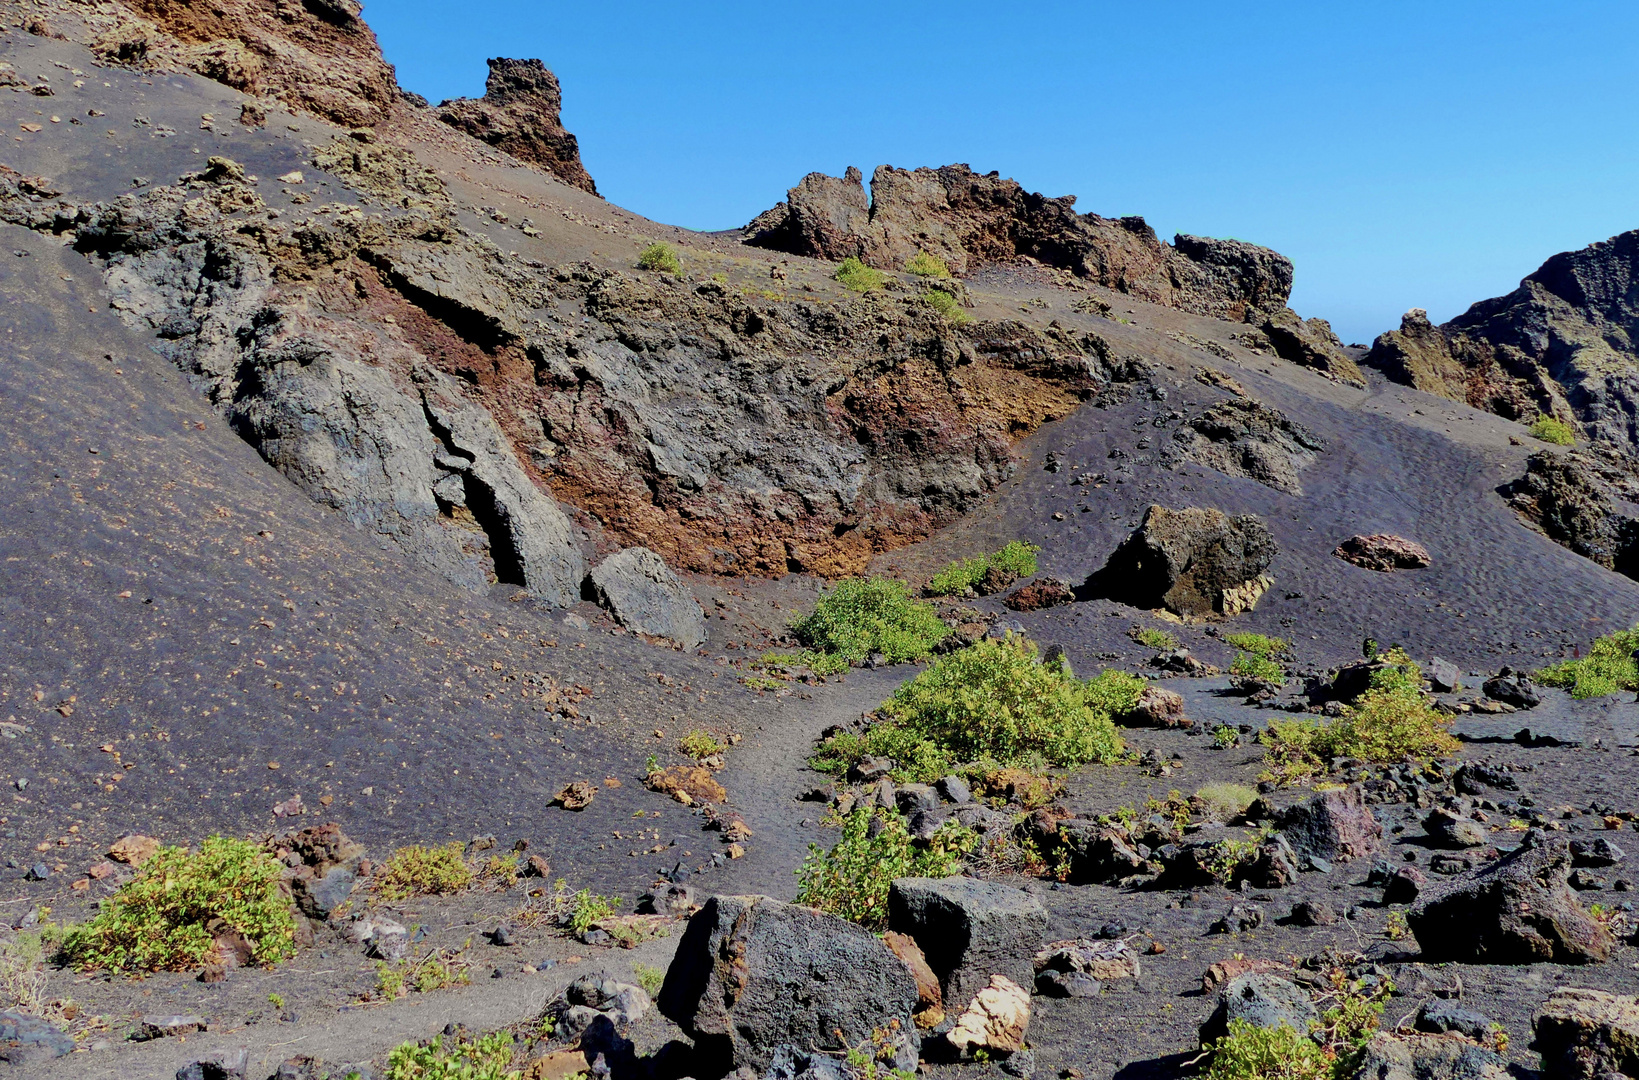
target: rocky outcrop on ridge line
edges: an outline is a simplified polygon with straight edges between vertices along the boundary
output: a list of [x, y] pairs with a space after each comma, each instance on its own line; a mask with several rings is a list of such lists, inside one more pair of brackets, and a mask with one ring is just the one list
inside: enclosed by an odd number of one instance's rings
[[1045, 197], [995, 173], [979, 174], [964, 164], [902, 170], [885, 164], [875, 169], [867, 198], [861, 171], [851, 166], [841, 178], [813, 172], [788, 192], [787, 199], [754, 219], [743, 232], [746, 244], [835, 261], [853, 256], [878, 269], [898, 271], [921, 251], [941, 258], [958, 277], [984, 264], [1029, 257], [1142, 300], [1216, 318], [1249, 323], [1276, 354], [1348, 383], [1363, 384], [1358, 370], [1324, 320], [1302, 320], [1286, 306], [1293, 282], [1293, 263], [1279, 253], [1249, 243], [1178, 234], [1168, 246], [1141, 217], [1108, 218], [1074, 211], [1075, 196]]
[[275, 98], [290, 107], [345, 126], [378, 125], [400, 98], [393, 68], [382, 56], [374, 35], [361, 18], [362, 6], [357, 0], [214, 0], [209, 5], [182, 0], [126, 0], [121, 6], [103, 5], [83, 15], [95, 36], [93, 47], [108, 62], [154, 69], [184, 68], [251, 95]]
[[1559, 452], [1544, 450], [1529, 457], [1525, 474], [1498, 489], [1525, 520], [1557, 543], [1601, 565], [1630, 577], [1639, 577], [1639, 468], [1615, 448], [1604, 444], [1586, 451]]
[[489, 73], [482, 99], [459, 98], [442, 102], [436, 110], [437, 120], [526, 162], [547, 169], [564, 182], [595, 195], [596, 185], [582, 163], [577, 139], [561, 123], [562, 94], [558, 79], [539, 59], [488, 59]]
[[1575, 422], [1590, 439], [1616, 446], [1631, 455], [1639, 452], [1639, 313], [1639, 229], [1578, 250], [1554, 255], [1509, 294], [1473, 304], [1465, 313], [1437, 327], [1431, 324], [1422, 308], [1407, 312], [1399, 329], [1379, 336], [1364, 361], [1398, 382], [1513, 419], [1529, 419], [1540, 412]]

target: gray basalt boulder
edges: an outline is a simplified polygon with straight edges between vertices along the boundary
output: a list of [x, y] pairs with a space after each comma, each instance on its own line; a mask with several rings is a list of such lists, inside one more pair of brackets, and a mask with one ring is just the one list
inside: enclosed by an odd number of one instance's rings
[[1592, 1080], [1607, 1075], [1639, 1076], [1639, 998], [1589, 989], [1568, 987], [1555, 989], [1533, 1018], [1537, 1049], [1542, 1054], [1543, 1074], [1550, 1080]]
[[637, 547], [625, 549], [609, 557], [592, 570], [586, 579], [593, 598], [623, 625], [638, 632], [675, 641], [687, 648], [693, 648], [706, 640], [706, 625], [704, 612], [689, 590], [658, 554], [646, 548]]
[[958, 1016], [995, 975], [1002, 974], [1020, 986], [1032, 986], [1035, 972], [1031, 958], [1044, 946], [1048, 920], [1046, 911], [1035, 898], [1021, 890], [972, 878], [909, 878], [894, 880], [889, 891], [889, 927], [914, 939], [940, 981], [947, 1013]]
[[1322, 792], [1305, 801], [1286, 808], [1277, 818], [1277, 826], [1297, 856], [1332, 863], [1346, 862], [1369, 855], [1379, 849], [1383, 829], [1364, 801], [1362, 790], [1357, 784], [1346, 788]]
[[1567, 883], [1573, 857], [1567, 841], [1529, 836], [1526, 844], [1498, 861], [1456, 877], [1448, 887], [1425, 897], [1408, 913], [1408, 923], [1422, 948], [1424, 961], [1506, 964], [1598, 962], [1608, 960], [1616, 943], [1610, 930], [1593, 918], [1583, 907]]
[[1105, 566], [1087, 579], [1085, 592], [1145, 609], [1165, 608], [1179, 614], [1202, 615], [1250, 608], [1227, 595], [1249, 589], [1259, 595], [1267, 585], [1265, 575], [1279, 551], [1272, 534], [1262, 520], [1252, 514], [1232, 518], [1217, 509], [1193, 507], [1177, 510], [1151, 505], [1138, 529], [1110, 556]]
[[1204, 1046], [1227, 1034], [1229, 1022], [1241, 1020], [1260, 1028], [1272, 1029], [1284, 1024], [1301, 1033], [1307, 1033], [1309, 1020], [1318, 1018], [1318, 1014], [1308, 994], [1291, 981], [1275, 974], [1254, 972], [1234, 977], [1220, 990], [1214, 1010], [1198, 1032]]
[[711, 1068], [767, 1070], [782, 1047], [840, 1054], [871, 1040], [874, 1031], [893, 1031], [893, 1067], [915, 1069], [918, 1049], [913, 1018], [918, 1002], [918, 988], [909, 968], [871, 932], [835, 916], [761, 896], [714, 896], [691, 918], [667, 974], [657, 1002], [660, 1012], [683, 1028]]

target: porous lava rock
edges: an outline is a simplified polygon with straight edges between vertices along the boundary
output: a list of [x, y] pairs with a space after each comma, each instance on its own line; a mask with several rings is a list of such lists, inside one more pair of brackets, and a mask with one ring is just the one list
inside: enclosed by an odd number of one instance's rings
[[1524, 474], [1497, 489], [1528, 524], [1569, 550], [1631, 578], [1639, 578], [1639, 466], [1622, 451], [1606, 446], [1583, 451], [1564, 452], [1543, 450], [1529, 456]]
[[1548, 961], [1569, 964], [1608, 961], [1616, 942], [1610, 930], [1586, 912], [1566, 881], [1574, 860], [1567, 840], [1532, 838], [1529, 842], [1493, 863], [1460, 875], [1438, 893], [1426, 894], [1408, 914], [1408, 922], [1428, 962], [1458, 961], [1467, 963], [1524, 964]]
[[1298, 856], [1334, 863], [1348, 862], [1371, 854], [1380, 848], [1382, 828], [1365, 802], [1362, 788], [1358, 784], [1326, 791], [1284, 809], [1276, 819], [1277, 828]]
[[493, 58], [488, 61], [489, 72], [484, 97], [477, 99], [461, 98], [443, 101], [436, 110], [438, 121], [524, 161], [546, 169], [566, 183], [595, 195], [596, 185], [582, 163], [577, 138], [563, 127], [561, 120], [562, 93], [558, 78], [538, 59]]
[[1381, 572], [1428, 567], [1432, 561], [1430, 554], [1423, 545], [1399, 536], [1388, 534], [1357, 535], [1343, 540], [1334, 551], [1334, 556], [1359, 567]]
[[1537, 1048], [1541, 1055], [1544, 1075], [1550, 1080], [1594, 1080], [1614, 1074], [1632, 1077], [1639, 1074], [1639, 998], [1586, 988], [1556, 987], [1532, 1019]]
[[1198, 616], [1222, 612], [1233, 607], [1233, 594], [1262, 579], [1279, 552], [1268, 526], [1254, 514], [1232, 518], [1218, 509], [1193, 507], [1175, 510], [1152, 504], [1137, 529], [1088, 580], [1084, 589], [1089, 594], [1148, 609], [1165, 608], [1178, 614]]
[[874, 1032], [896, 1029], [896, 1040], [888, 1048], [894, 1067], [913, 1070], [917, 1061], [913, 1019], [918, 1003], [917, 985], [909, 969], [868, 930], [833, 915], [759, 896], [716, 896], [690, 919], [656, 1002], [661, 1013], [682, 1027], [711, 1066], [728, 1070], [749, 1066], [760, 1072], [768, 1068], [778, 1048], [789, 1045], [841, 1054], [870, 1040]]
[[705, 614], [693, 595], [659, 555], [648, 548], [626, 548], [607, 558], [592, 570], [587, 578], [586, 589], [594, 600], [611, 612], [621, 624], [637, 632], [674, 641], [686, 648], [693, 648], [706, 640]]
[[1046, 940], [1047, 912], [1035, 898], [1018, 889], [969, 877], [896, 879], [889, 891], [889, 928], [914, 938], [941, 983], [945, 1010], [958, 1016], [994, 975], [1003, 975], [1022, 986], [1033, 985], [1032, 958]]

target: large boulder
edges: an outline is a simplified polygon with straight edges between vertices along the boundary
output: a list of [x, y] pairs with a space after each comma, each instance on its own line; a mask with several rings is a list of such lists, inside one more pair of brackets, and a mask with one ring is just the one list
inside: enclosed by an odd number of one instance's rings
[[1543, 1073], [1550, 1080], [1591, 1080], [1612, 1074], [1639, 1076], [1639, 998], [1586, 988], [1556, 988], [1533, 1018], [1536, 1045], [1542, 1057]]
[[647, 548], [626, 548], [602, 561], [588, 576], [588, 585], [595, 601], [610, 611], [621, 624], [637, 632], [675, 641], [687, 648], [693, 648], [706, 640], [705, 615], [698, 602], [660, 556]]
[[1399, 1035], [1380, 1031], [1367, 1043], [1353, 1080], [1507, 1080], [1510, 1076], [1506, 1063], [1499, 1055], [1455, 1034]]
[[1265, 522], [1252, 514], [1232, 518], [1217, 509], [1193, 507], [1177, 510], [1151, 505], [1138, 529], [1111, 555], [1103, 568], [1089, 577], [1086, 587], [1090, 594], [1148, 609], [1164, 607], [1178, 614], [1199, 615], [1247, 610], [1250, 606], [1239, 594], [1260, 593], [1267, 587], [1266, 573], [1279, 550]]
[[1199, 1036], [1202, 1045], [1208, 1045], [1227, 1034], [1230, 1022], [1238, 1019], [1259, 1028], [1272, 1029], [1284, 1024], [1300, 1033], [1307, 1033], [1309, 1021], [1319, 1016], [1307, 992], [1286, 978], [1273, 973], [1250, 972], [1233, 978], [1220, 990], [1214, 1010], [1200, 1029]]
[[867, 930], [835, 916], [761, 896], [718, 896], [712, 898], [691, 918], [667, 974], [657, 1002], [660, 1012], [683, 1028], [712, 1067], [767, 1069], [781, 1046], [842, 1053], [870, 1040], [875, 1031], [895, 1029], [894, 1067], [913, 1070], [917, 1059], [913, 1017], [919, 1002], [916, 982], [907, 966]]
[[1424, 960], [1498, 964], [1524, 964], [1540, 962], [1579, 963], [1609, 960], [1615, 942], [1612, 933], [1583, 908], [1567, 882], [1573, 859], [1567, 840], [1538, 838], [1534, 835], [1516, 851], [1484, 867], [1458, 876], [1447, 888], [1424, 898], [1408, 913], [1408, 923], [1421, 946]]
[[949, 1015], [960, 1015], [995, 975], [1003, 975], [1016, 984], [1028, 987], [1034, 983], [1033, 957], [1044, 945], [1048, 920], [1046, 911], [1035, 898], [1020, 890], [970, 877], [897, 879], [891, 885], [889, 895], [889, 928], [914, 938], [941, 983], [945, 1009]]
[[1380, 572], [1392, 572], [1399, 569], [1425, 568], [1431, 565], [1431, 556], [1423, 545], [1400, 536], [1388, 534], [1353, 535], [1340, 543], [1333, 553], [1337, 557], [1356, 566]]
[[481, 99], [456, 99], [443, 102], [436, 113], [439, 121], [528, 163], [543, 167], [566, 183], [597, 195], [595, 184], [581, 161], [577, 140], [561, 123], [562, 94], [558, 78], [537, 59], [490, 58], [485, 94]]
[[1334, 863], [1348, 862], [1371, 854], [1380, 847], [1382, 829], [1364, 800], [1359, 784], [1345, 788], [1322, 792], [1305, 801], [1286, 808], [1277, 818], [1277, 827], [1298, 857]]
[[1189, 729], [1195, 726], [1194, 721], [1185, 715], [1185, 701], [1179, 693], [1157, 686], [1149, 686], [1142, 690], [1132, 708], [1115, 719], [1123, 725], [1136, 727]]
[[65, 1032], [42, 1019], [17, 1011], [0, 1011], [0, 1060], [16, 1066], [37, 1065], [47, 1060], [71, 1053], [75, 1048], [74, 1040]]

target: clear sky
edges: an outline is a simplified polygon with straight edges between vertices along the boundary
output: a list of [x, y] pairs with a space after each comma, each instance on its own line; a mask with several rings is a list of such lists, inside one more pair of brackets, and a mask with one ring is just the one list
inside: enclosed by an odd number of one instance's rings
[[659, 221], [703, 230], [738, 226], [775, 202], [807, 172], [967, 163], [1050, 195], [1078, 194], [1078, 209], [1108, 215], [1142, 214], [1164, 238], [1178, 231], [1255, 241], [1285, 253], [1296, 262], [1295, 309], [1329, 318], [1345, 341], [1367, 342], [1415, 305], [1444, 321], [1476, 300], [1506, 292], [1550, 255], [1639, 227], [1639, 5], [1630, 0], [1263, 2], [987, 3], [832, 0], [828, 3], [544, 3], [539, 0], [374, 0], [365, 11], [403, 85], [432, 99], [481, 95], [488, 56], [540, 57], [564, 84], [564, 124], [578, 136], [586, 166], [608, 199]]

